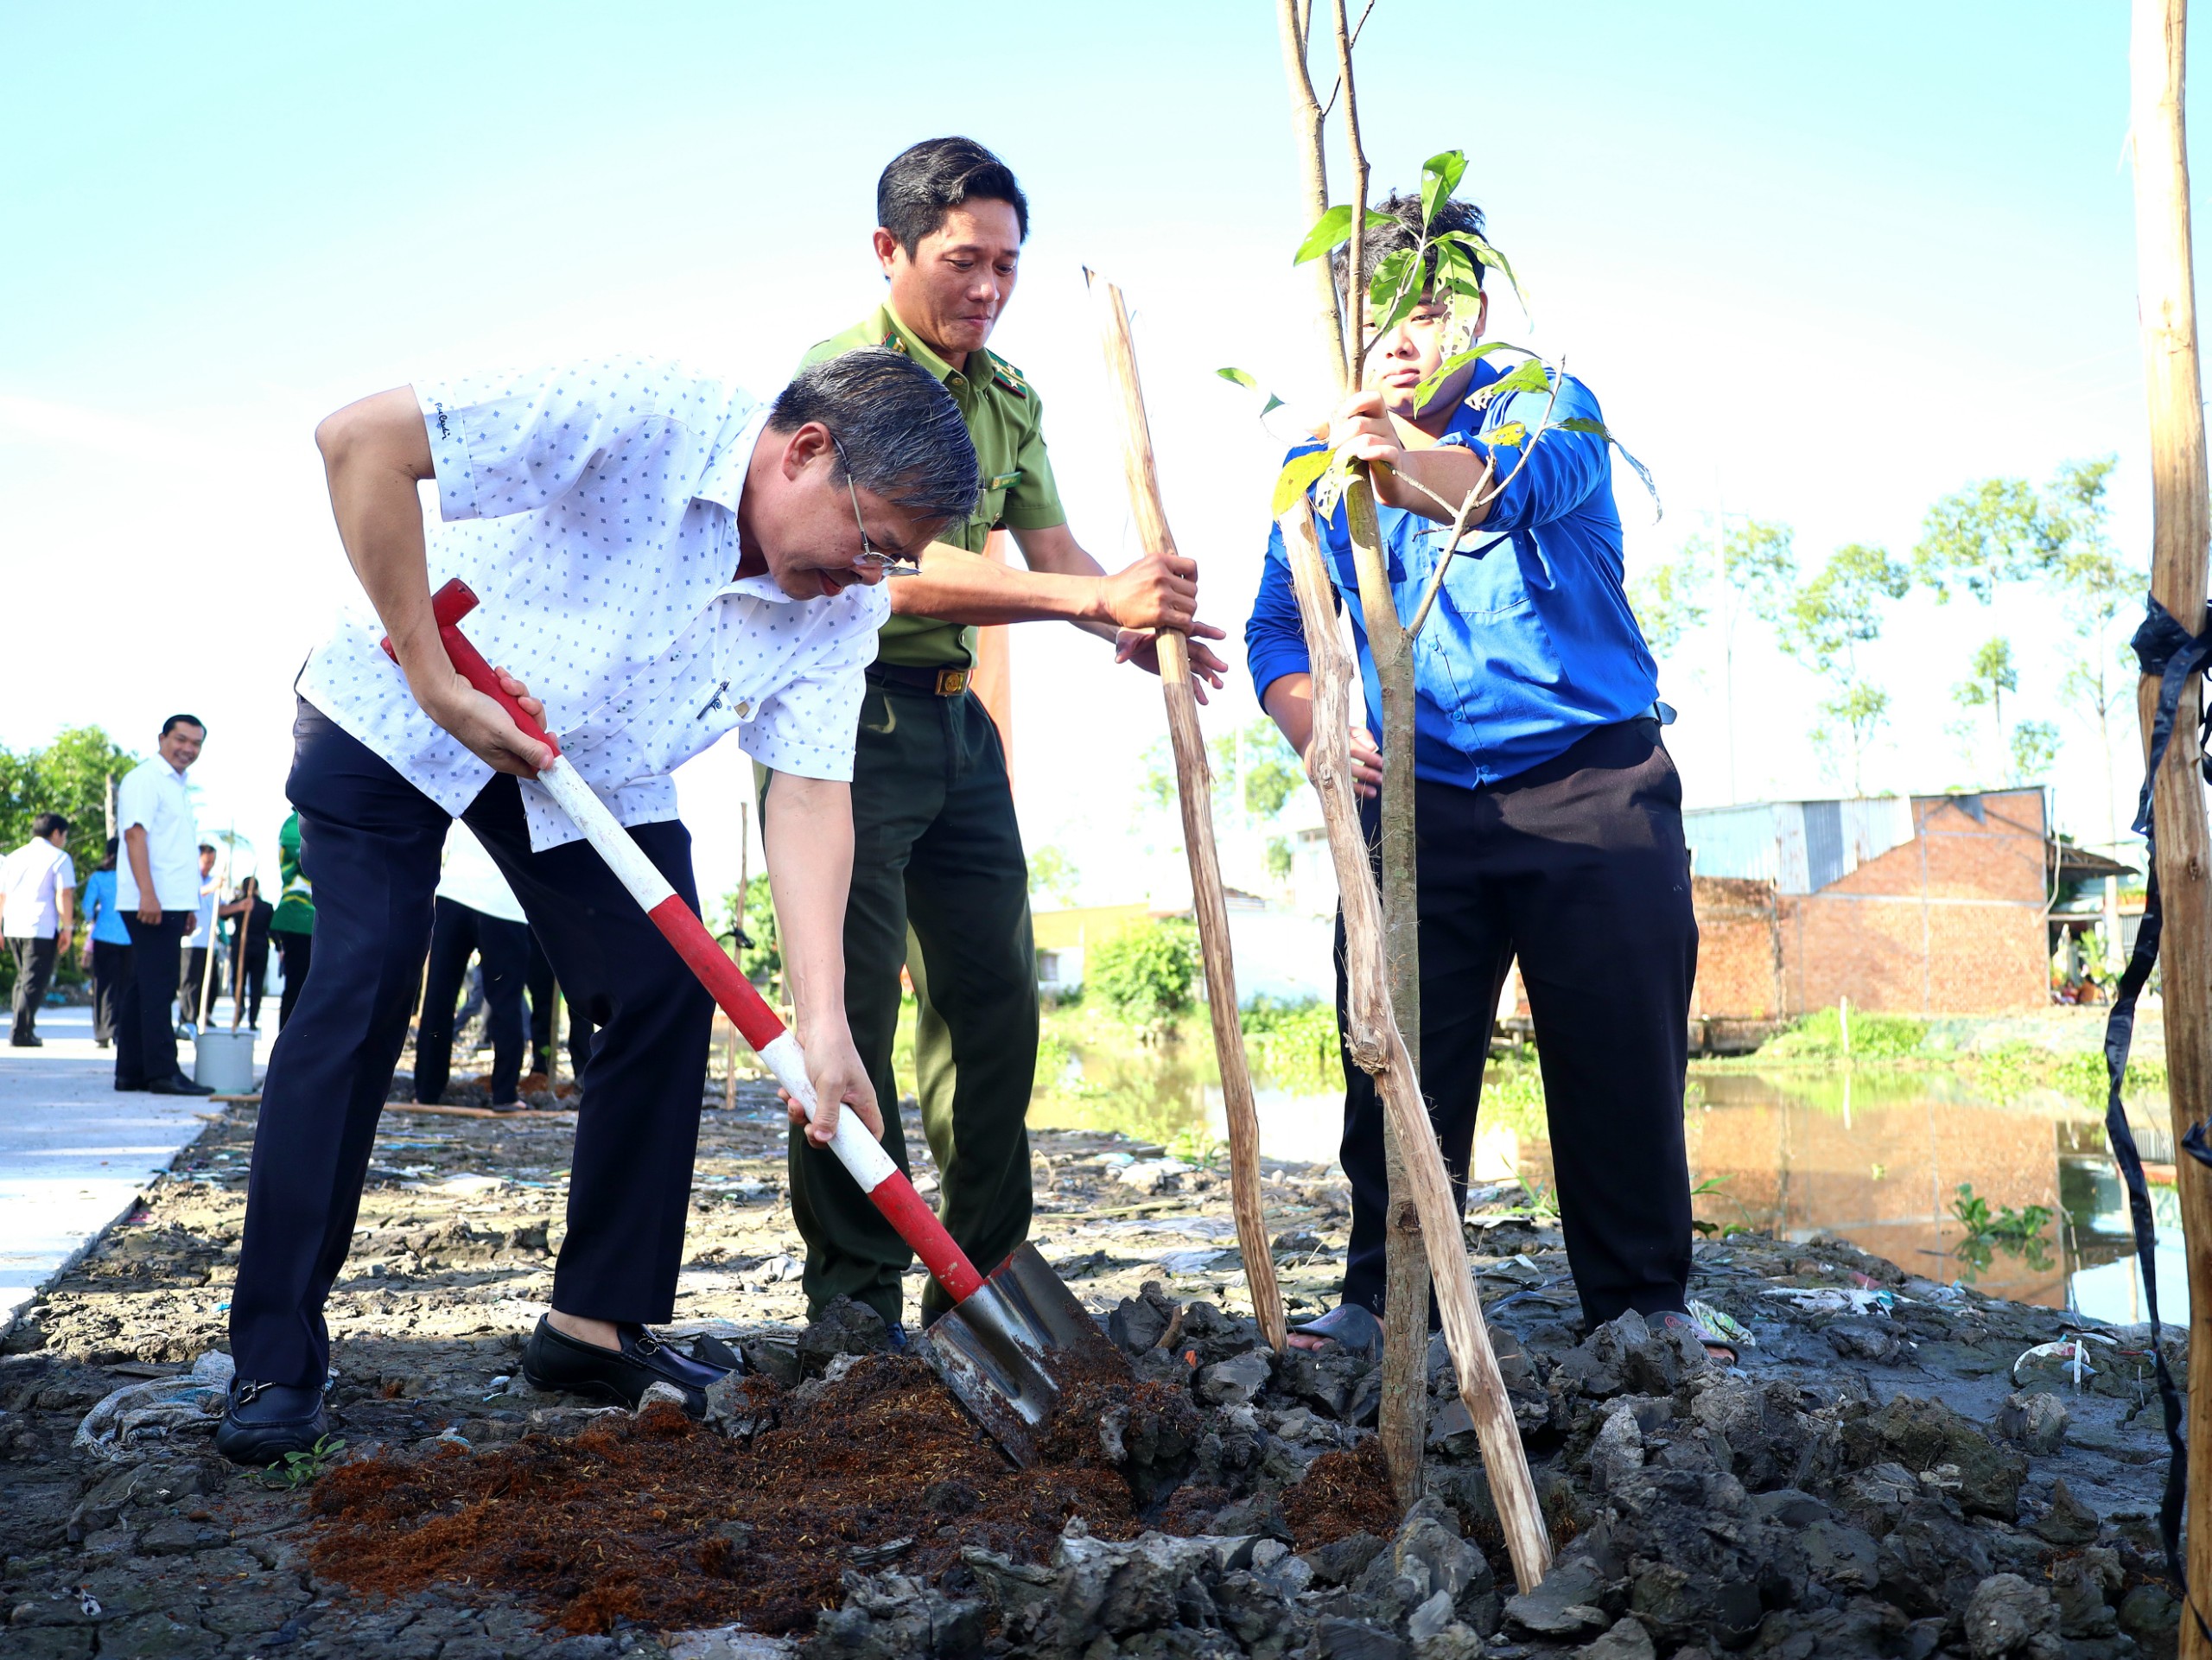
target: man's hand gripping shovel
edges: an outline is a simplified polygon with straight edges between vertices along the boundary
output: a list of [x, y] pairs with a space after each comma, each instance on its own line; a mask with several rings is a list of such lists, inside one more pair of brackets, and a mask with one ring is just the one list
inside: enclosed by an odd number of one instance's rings
[[[952, 1392], [1019, 1466], [1032, 1462], [1038, 1434], [1061, 1394], [1047, 1358], [1057, 1352], [1071, 1360], [1126, 1371], [1126, 1362], [1033, 1244], [1025, 1243], [984, 1280], [855, 1112], [838, 1113], [830, 1149], [956, 1304], [925, 1332], [925, 1354]], [[537, 776], [810, 1118], [817, 1112], [798, 1042], [558, 748], [557, 741], [523, 709], [456, 626], [479, 600], [458, 578], [434, 595], [434, 611], [451, 665], [476, 689], [500, 703], [524, 735], [551, 749], [554, 760]]]

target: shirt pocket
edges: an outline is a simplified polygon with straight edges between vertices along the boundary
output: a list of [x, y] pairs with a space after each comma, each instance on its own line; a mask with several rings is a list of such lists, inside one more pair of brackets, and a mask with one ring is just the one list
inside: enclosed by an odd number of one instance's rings
[[[1531, 605], [1510, 538], [1492, 542], [1478, 555], [1467, 551], [1467, 543], [1452, 561], [1444, 576], [1443, 589], [1458, 615], [1470, 622], [1491, 621], [1523, 612]], [[1450, 530], [1446, 525], [1435, 533], [1431, 546], [1440, 551]], [[1470, 531], [1468, 541], [1480, 547], [1482, 532]]]

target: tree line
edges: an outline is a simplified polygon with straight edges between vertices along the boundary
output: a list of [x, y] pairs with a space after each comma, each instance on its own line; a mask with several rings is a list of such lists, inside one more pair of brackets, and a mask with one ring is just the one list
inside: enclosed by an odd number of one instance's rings
[[[1822, 724], [1811, 735], [1839, 779], [1863, 793], [1868, 754], [1893, 712], [1891, 693], [1872, 677], [1861, 652], [1881, 637], [1893, 610], [1916, 586], [1932, 590], [1942, 605], [1963, 598], [1986, 610], [2003, 590], [2022, 588], [2045, 595], [2069, 621], [2069, 655], [2050, 674], [2060, 704], [2094, 728], [2103, 754], [2108, 818], [2114, 780], [2112, 719], [2135, 685], [2120, 620], [2139, 604], [2147, 577], [2119, 557], [2110, 540], [2107, 488], [2116, 457], [2066, 462], [2043, 487], [2018, 478], [1984, 479], [1942, 499], [1927, 512], [1917, 542], [1904, 559], [1879, 546], [1854, 543], [1834, 549], [1815, 571], [1801, 568], [1789, 526], [1747, 518], [1690, 540], [1676, 560], [1630, 578], [1629, 595], [1655, 655], [1671, 657], [1693, 633], [1707, 633], [1719, 647], [1732, 798], [1736, 798], [1733, 659], [1739, 629], [1749, 621], [1770, 627], [1782, 650], [1823, 684]], [[2018, 691], [2023, 665], [2008, 637], [1994, 633], [1972, 648], [1949, 694], [1957, 716], [1951, 730], [1974, 753], [1997, 757], [2013, 784], [2040, 779], [2056, 757], [2060, 735], [2054, 722], [2007, 717], [2007, 698]]]
[[[66, 847], [74, 864], [79, 887], [105, 855], [109, 783], [120, 780], [142, 759], [117, 746], [102, 728], [91, 726], [65, 729], [44, 747], [14, 750], [0, 745], [0, 855], [30, 841], [34, 819], [41, 813], [56, 811], [71, 821]], [[13, 984], [13, 960], [0, 955], [0, 992]], [[79, 977], [73, 954], [57, 966], [60, 977], [69, 982]]]

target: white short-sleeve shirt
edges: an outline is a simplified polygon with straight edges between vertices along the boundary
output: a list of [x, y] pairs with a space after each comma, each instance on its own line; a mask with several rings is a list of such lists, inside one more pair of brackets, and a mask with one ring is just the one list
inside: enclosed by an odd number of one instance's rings
[[[675, 818], [674, 768], [733, 730], [747, 755], [779, 772], [849, 780], [863, 682], [889, 602], [880, 586], [852, 585], [834, 597], [791, 600], [768, 576], [734, 577], [741, 553], [735, 516], [747, 464], [768, 412], [726, 380], [658, 359], [628, 358], [416, 383], [432, 452], [442, 524], [432, 529], [429, 549], [431, 588], [460, 576], [482, 601], [461, 626], [489, 661], [523, 679], [546, 706], [548, 724], [582, 777], [626, 824]], [[380, 645], [384, 629], [364, 603], [308, 660], [298, 692], [456, 817], [493, 776], [491, 768], [423, 715]], [[533, 849], [556, 846], [579, 835], [539, 785], [521, 785]]]
[[[196, 819], [183, 773], [157, 756], [142, 763], [124, 777], [118, 789], [117, 835], [126, 841], [130, 827], [143, 826], [147, 836], [147, 858], [157, 899], [164, 912], [194, 912], [198, 909], [202, 879], [200, 871]], [[137, 880], [126, 848], [119, 848], [117, 863], [118, 908], [126, 914], [137, 912], [140, 900]]]
[[44, 837], [35, 837], [0, 862], [0, 932], [10, 938], [52, 938], [58, 933], [58, 893], [76, 887], [73, 861], [67, 852]]
[[526, 922], [526, 914], [499, 868], [467, 824], [454, 823], [444, 843], [442, 868], [435, 895], [456, 902], [488, 917], [516, 922]]

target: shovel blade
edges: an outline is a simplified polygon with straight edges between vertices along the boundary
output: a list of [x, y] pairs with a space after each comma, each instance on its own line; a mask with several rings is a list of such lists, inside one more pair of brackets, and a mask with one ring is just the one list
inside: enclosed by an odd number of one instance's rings
[[925, 1334], [925, 1354], [944, 1383], [1016, 1465], [1025, 1468], [1034, 1461], [1038, 1437], [1057, 1406], [1063, 1390], [1055, 1370], [1073, 1367], [1094, 1376], [1102, 1369], [1128, 1372], [1127, 1361], [1032, 1243], [1024, 1243], [976, 1292], [934, 1323]]

